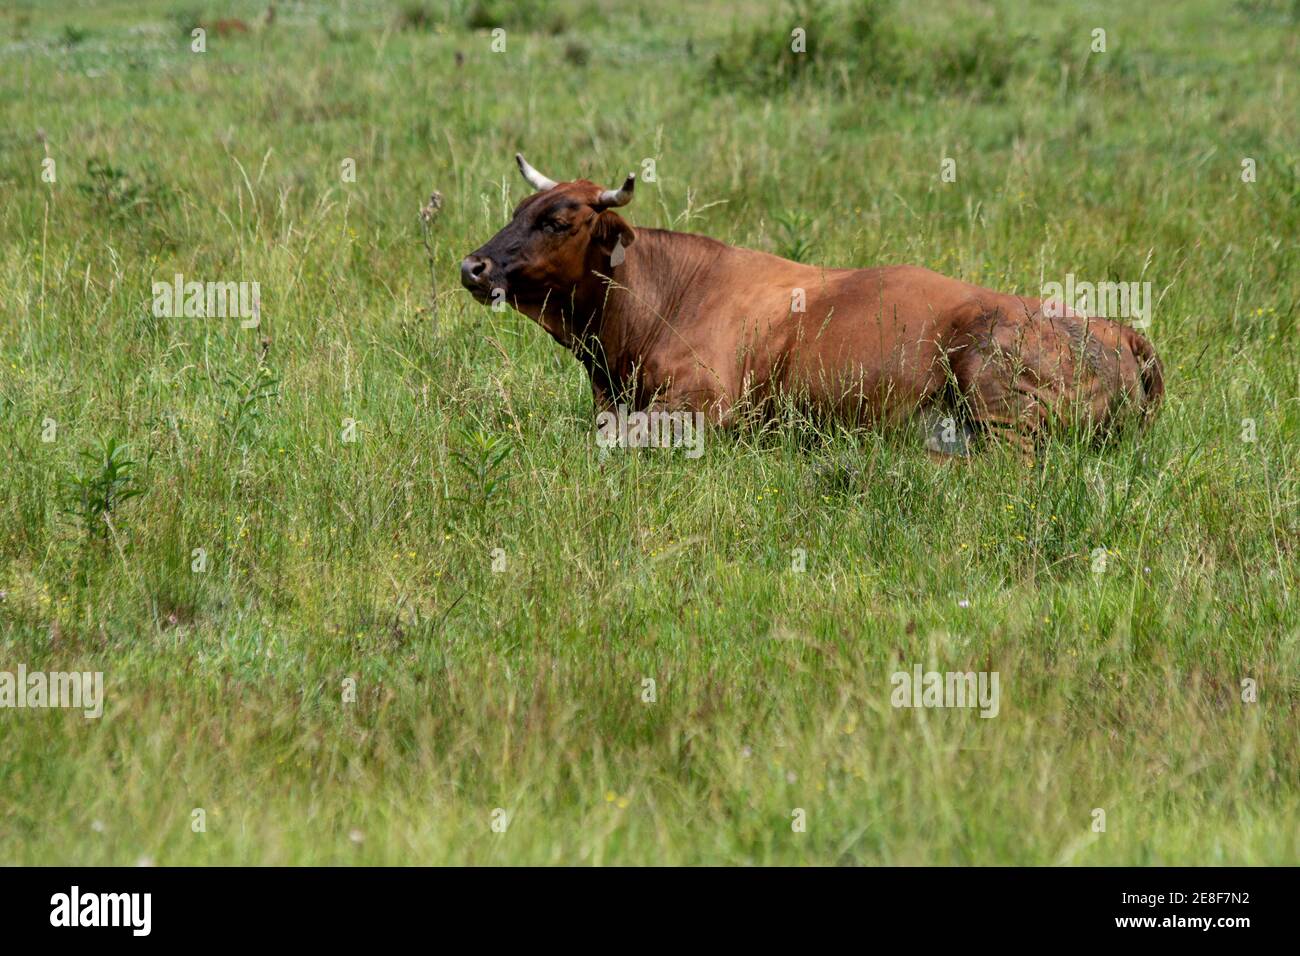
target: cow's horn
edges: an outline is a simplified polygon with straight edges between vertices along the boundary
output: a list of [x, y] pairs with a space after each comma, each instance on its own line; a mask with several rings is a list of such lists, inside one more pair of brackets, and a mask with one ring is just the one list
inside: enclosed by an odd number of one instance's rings
[[543, 191], [551, 189], [557, 185], [556, 181], [547, 178], [530, 165], [524, 158], [521, 153], [517, 153], [515, 158], [521, 172], [526, 181], [538, 191]]
[[596, 205], [603, 207], [613, 207], [626, 205], [633, 197], [636, 175], [635, 173], [630, 173], [621, 188], [617, 190], [605, 190], [600, 195]]

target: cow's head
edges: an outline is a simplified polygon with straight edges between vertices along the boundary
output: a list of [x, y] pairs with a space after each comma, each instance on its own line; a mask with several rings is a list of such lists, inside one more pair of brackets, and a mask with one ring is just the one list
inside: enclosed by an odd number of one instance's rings
[[559, 183], [542, 175], [517, 154], [515, 158], [525, 179], [537, 191], [519, 203], [509, 224], [461, 262], [461, 282], [480, 303], [503, 301], [547, 324], [542, 312], [569, 315], [585, 300], [604, 292], [601, 276], [613, 276], [612, 268], [621, 260], [621, 248], [630, 245], [635, 237], [631, 226], [611, 209], [630, 203], [635, 185], [635, 173], [629, 175], [621, 188], [611, 191], [586, 180]]

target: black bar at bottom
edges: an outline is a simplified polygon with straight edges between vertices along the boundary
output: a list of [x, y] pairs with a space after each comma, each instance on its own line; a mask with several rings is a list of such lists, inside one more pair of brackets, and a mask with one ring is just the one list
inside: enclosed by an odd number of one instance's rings
[[9, 943], [29, 936], [116, 939], [123, 942], [271, 942], [372, 943], [393, 931], [449, 931], [486, 943], [559, 941], [615, 945], [629, 933], [669, 945], [689, 926], [694, 944], [710, 938], [734, 945], [748, 937], [770, 943], [772, 932], [839, 934], [865, 941], [880, 931], [903, 930], [918, 942], [1020, 938], [1042, 942], [1044, 930], [1061, 939], [1205, 940], [1228, 946], [1287, 932], [1295, 910], [1296, 871], [1291, 869], [744, 869], [283, 869], [259, 868], [130, 869], [0, 868], [0, 914]]

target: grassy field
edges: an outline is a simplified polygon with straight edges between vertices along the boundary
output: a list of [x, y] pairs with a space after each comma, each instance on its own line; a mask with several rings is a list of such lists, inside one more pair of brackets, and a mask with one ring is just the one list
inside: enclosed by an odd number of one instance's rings
[[[1300, 5], [1285, 2], [808, 4], [718, 3], [281, 3], [268, 27], [260, 3], [27, 3], [0, 12], [0, 669], [103, 671], [105, 712], [0, 709], [0, 863], [645, 864], [1293, 864], [1300, 860], [1300, 144]], [[913, 433], [830, 432], [791, 426], [709, 435], [701, 459], [651, 450], [597, 454], [586, 374], [526, 317], [479, 307], [457, 285], [457, 262], [502, 226], [526, 189], [510, 159], [519, 148], [548, 175], [616, 183], [654, 159], [625, 217], [834, 266], [914, 263], [991, 287], [1033, 295], [1066, 275], [1153, 283], [1151, 335], [1165, 362], [1168, 398], [1153, 428], [1104, 450], [1056, 440], [1033, 467], [998, 450], [957, 465], [932, 464]], [[914, 668], [999, 672], [1000, 713], [892, 708], [890, 674]], [[186, 279], [259, 282], [261, 322], [153, 316], [152, 283]], [[418, 213], [434, 189], [444, 201], [426, 237]], [[189, 48], [196, 21], [210, 25], [204, 54]], [[807, 30], [807, 56], [789, 52], [794, 27]], [[248, 33], [211, 27], [236, 16]]]

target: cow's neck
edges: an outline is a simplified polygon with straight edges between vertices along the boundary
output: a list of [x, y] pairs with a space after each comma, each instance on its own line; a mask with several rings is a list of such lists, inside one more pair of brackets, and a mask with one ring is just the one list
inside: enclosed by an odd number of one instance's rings
[[624, 250], [624, 260], [618, 265], [598, 264], [594, 271], [604, 276], [613, 275], [612, 284], [597, 276], [575, 299], [566, 323], [573, 332], [571, 347], [594, 377], [606, 373], [615, 389], [635, 366], [644, 364], [661, 340], [673, 334], [673, 327], [686, 320], [699, 296], [700, 284], [715, 266], [720, 251], [725, 247], [706, 237], [655, 229], [637, 229], [634, 242]]
[[615, 267], [607, 254], [587, 263], [588, 278], [564, 302], [552, 297], [543, 305], [515, 304], [583, 362], [597, 390], [615, 398], [630, 388], [629, 400], [638, 400], [634, 369], [645, 367], [659, 343], [683, 323], [691, 320], [710, 272], [718, 268], [718, 259], [726, 246], [706, 237], [657, 229], [637, 229], [634, 242], [623, 249], [623, 260]]

